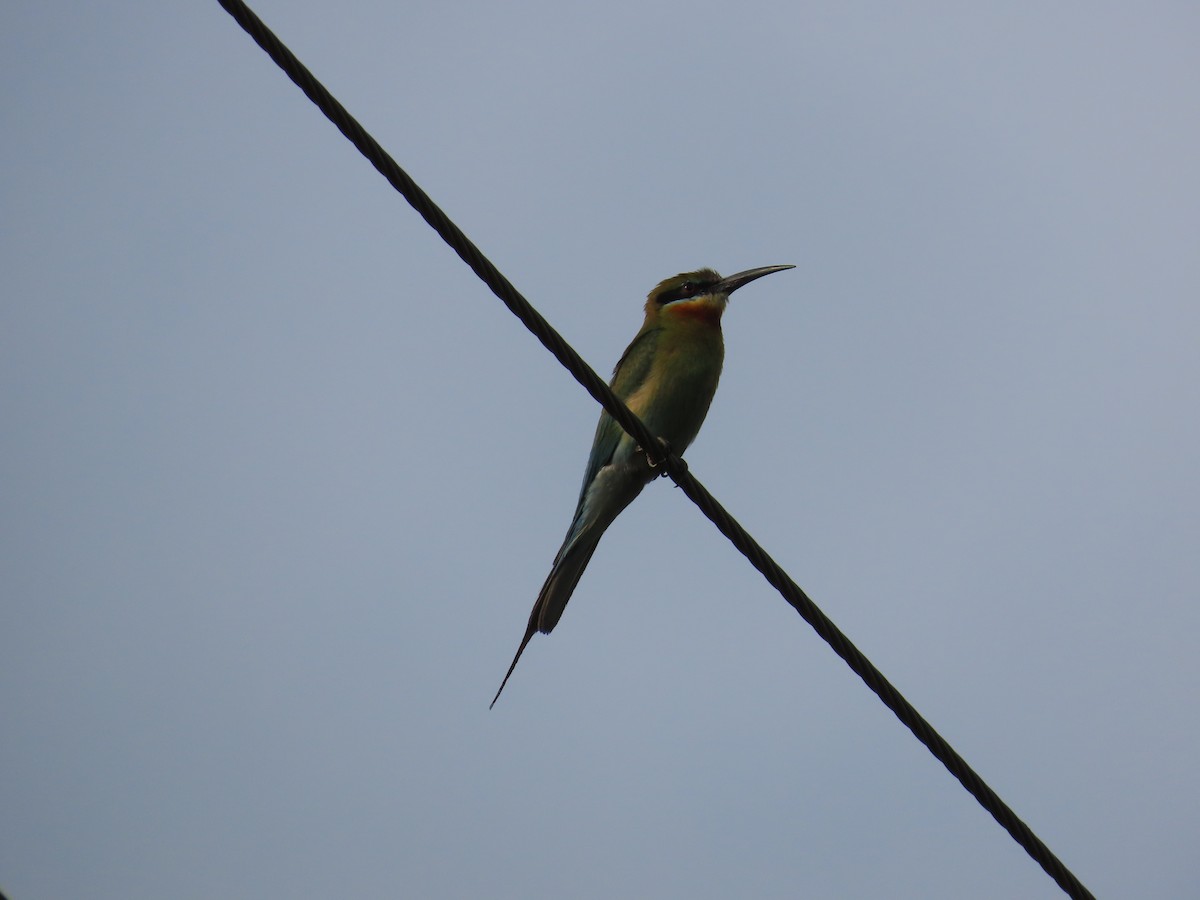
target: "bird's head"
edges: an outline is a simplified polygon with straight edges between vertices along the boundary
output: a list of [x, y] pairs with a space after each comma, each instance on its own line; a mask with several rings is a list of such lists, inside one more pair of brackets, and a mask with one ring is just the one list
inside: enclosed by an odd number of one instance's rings
[[752, 281], [769, 274], [793, 268], [793, 265], [775, 265], [747, 270], [723, 279], [716, 271], [706, 268], [678, 274], [659, 283], [648, 295], [646, 308], [647, 318], [697, 319], [713, 323], [718, 323], [732, 292]]

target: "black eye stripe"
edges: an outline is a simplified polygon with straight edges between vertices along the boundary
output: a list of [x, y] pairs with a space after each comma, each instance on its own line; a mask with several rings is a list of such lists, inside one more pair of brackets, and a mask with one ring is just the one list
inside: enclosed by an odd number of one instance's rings
[[664, 305], [671, 302], [692, 297], [701, 292], [705, 286], [696, 282], [687, 282], [682, 285], [664, 293], [660, 298], [660, 303]]

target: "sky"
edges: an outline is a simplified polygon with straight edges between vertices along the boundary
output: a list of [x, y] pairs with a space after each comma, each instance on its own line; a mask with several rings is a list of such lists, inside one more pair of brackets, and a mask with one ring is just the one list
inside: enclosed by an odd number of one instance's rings
[[[0, 862], [0, 888], [11, 900], [314, 897], [1055, 898], [1062, 893], [668, 480], [653, 483], [608, 532], [554, 634], [534, 638], [495, 709], [488, 709], [571, 515], [599, 408], [216, 4], [134, 2], [112, 5], [4, 4], [0, 18]], [[1200, 11], [1191, 3], [425, 3], [259, 1], [253, 8], [597, 370], [606, 375], [640, 324], [643, 297], [658, 280], [687, 269], [797, 265], [737, 292], [725, 317], [726, 367], [710, 416], [686, 458], [694, 473], [1089, 888], [1101, 897], [1177, 898], [1198, 892], [1200, 459]]]

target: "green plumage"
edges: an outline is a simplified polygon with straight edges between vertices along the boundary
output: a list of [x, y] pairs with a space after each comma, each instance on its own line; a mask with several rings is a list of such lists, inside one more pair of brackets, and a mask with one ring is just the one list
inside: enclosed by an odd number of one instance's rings
[[[780, 266], [749, 270], [724, 280], [710, 268], [681, 274], [660, 282], [646, 299], [644, 324], [616, 364], [610, 385], [614, 393], [676, 454], [682, 454], [695, 438], [712, 402], [723, 364], [724, 350], [720, 320], [732, 292], [752, 280], [792, 266]], [[646, 455], [606, 412], [601, 412], [572, 523], [533, 608], [523, 640], [493, 701], [494, 705], [530, 639], [538, 630], [548, 634], [556, 625], [605, 529], [659, 472], [649, 465]]]

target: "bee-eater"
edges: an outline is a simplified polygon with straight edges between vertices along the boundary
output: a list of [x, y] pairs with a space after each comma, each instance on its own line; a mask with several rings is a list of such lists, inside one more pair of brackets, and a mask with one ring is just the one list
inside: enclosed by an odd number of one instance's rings
[[[724, 279], [711, 268], [682, 273], [661, 282], [647, 295], [644, 324], [617, 362], [610, 385], [613, 391], [672, 452], [681, 455], [697, 435], [714, 396], [723, 364], [724, 348], [720, 321], [732, 292], [765, 275], [793, 268], [790, 264], [750, 269]], [[604, 411], [600, 416], [573, 520], [531, 612], [526, 632], [491, 705], [498, 699], [530, 639], [538, 631], [549, 634], [557, 624], [604, 531], [654, 477], [662, 473], [650, 465], [645, 451]]]

